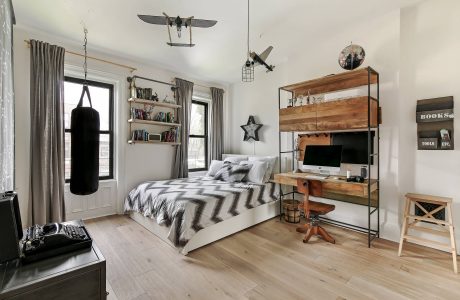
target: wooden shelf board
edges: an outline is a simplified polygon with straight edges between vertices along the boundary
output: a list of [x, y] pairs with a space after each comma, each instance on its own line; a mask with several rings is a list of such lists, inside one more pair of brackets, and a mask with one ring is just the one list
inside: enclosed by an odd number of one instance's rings
[[137, 98], [129, 98], [128, 101], [129, 102], [143, 104], [145, 104], [153, 106], [163, 107], [176, 109], [177, 108], [181, 108], [181, 106], [176, 104], [167, 103], [161, 102], [156, 102], [152, 100], [143, 99]]
[[337, 74], [327, 76], [281, 87], [282, 90], [293, 92], [295, 96], [299, 94], [307, 94], [309, 90], [311, 95], [334, 92], [363, 86], [368, 84], [368, 72], [370, 72], [370, 83], [373, 84], [377, 83], [378, 79], [378, 73], [370, 67], [362, 68]]
[[170, 142], [152, 141], [145, 141], [129, 140], [128, 143], [131, 144], [156, 144], [169, 145], [174, 146], [182, 144], [180, 143], [174, 142]]
[[165, 126], [172, 127], [180, 127], [181, 125], [182, 124], [175, 123], [171, 123], [155, 121], [146, 120], [134, 119], [129, 119], [128, 122], [131, 123], [135, 123], [151, 125]]

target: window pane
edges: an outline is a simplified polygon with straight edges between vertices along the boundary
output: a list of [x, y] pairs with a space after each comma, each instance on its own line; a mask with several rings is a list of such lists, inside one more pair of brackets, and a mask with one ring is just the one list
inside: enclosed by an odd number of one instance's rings
[[205, 144], [205, 138], [189, 138], [188, 157], [188, 168], [191, 169], [197, 169], [204, 168], [206, 167]]
[[[100, 116], [100, 130], [109, 130], [110, 118], [110, 93], [109, 89], [100, 87], [89, 86], [90, 93], [92, 102], [92, 107], [98, 111]], [[65, 128], [70, 129], [71, 121], [71, 112], [77, 105], [80, 99], [81, 94], [83, 85], [79, 83], [75, 83], [66, 81], [64, 87], [64, 114]], [[89, 106], [89, 101], [85, 95], [83, 106]]]
[[109, 176], [110, 174], [110, 135], [108, 134], [101, 134], [100, 137], [99, 166], [99, 175], [100, 177], [105, 176]]
[[205, 107], [206, 106], [193, 103], [192, 104], [191, 118], [190, 125], [190, 134], [193, 135], [204, 135], [205, 133]]
[[70, 179], [71, 165], [71, 133], [69, 132], [65, 132], [65, 180]]
[[[99, 177], [106, 176], [110, 176], [110, 134], [100, 134], [99, 161]], [[65, 179], [70, 179], [71, 165], [71, 133], [66, 131], [65, 136]]]

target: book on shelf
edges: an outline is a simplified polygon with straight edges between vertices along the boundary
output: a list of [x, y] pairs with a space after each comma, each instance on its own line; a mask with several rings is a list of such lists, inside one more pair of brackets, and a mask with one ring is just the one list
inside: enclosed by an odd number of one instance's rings
[[[160, 142], [162, 142], [175, 143], [179, 141], [179, 130], [176, 128], [171, 128], [170, 130], [162, 132], [161, 134], [161, 138]], [[145, 142], [149, 141], [149, 132], [143, 129], [139, 129], [141, 130], [134, 130], [132, 131], [131, 140], [134, 141], [145, 141]]]

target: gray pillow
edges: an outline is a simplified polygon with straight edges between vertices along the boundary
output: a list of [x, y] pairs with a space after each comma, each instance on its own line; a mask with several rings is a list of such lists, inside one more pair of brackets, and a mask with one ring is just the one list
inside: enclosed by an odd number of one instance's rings
[[224, 166], [218, 171], [214, 177], [214, 179], [229, 182], [240, 182], [246, 177], [249, 172], [250, 168], [250, 166], [242, 165], [238, 165], [224, 164]]
[[247, 161], [248, 159], [248, 157], [246, 156], [228, 156], [228, 157], [224, 159], [224, 163], [229, 163], [238, 165], [241, 161]]
[[224, 163], [223, 161], [216, 160], [212, 160], [208, 171], [206, 175], [207, 176], [215, 176], [218, 171], [223, 167]]

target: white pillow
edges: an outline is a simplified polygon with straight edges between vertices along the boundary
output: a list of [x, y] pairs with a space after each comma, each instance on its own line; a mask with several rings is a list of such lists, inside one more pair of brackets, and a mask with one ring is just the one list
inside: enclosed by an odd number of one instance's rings
[[248, 157], [248, 159], [249, 162], [258, 161], [263, 161], [268, 163], [268, 167], [264, 178], [264, 182], [268, 182], [269, 181], [274, 170], [277, 158], [276, 156], [266, 156], [264, 157], [260, 156], [252, 156]]
[[223, 167], [224, 163], [223, 161], [216, 160], [212, 160], [210, 166], [206, 175], [207, 176], [209, 176], [214, 177], [219, 170]]
[[246, 156], [229, 156], [224, 159], [224, 163], [229, 163], [238, 165], [241, 161], [247, 161], [248, 159], [248, 157]]
[[239, 163], [241, 164], [239, 165], [246, 165], [251, 166], [250, 170], [245, 179], [250, 182], [256, 183], [259, 184], [263, 184], [265, 179], [265, 175], [267, 171], [269, 165], [268, 162], [260, 161], [243, 161]]

